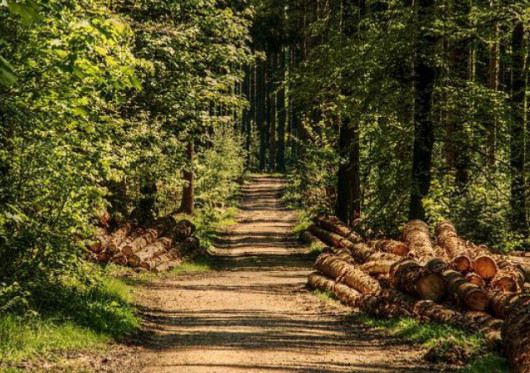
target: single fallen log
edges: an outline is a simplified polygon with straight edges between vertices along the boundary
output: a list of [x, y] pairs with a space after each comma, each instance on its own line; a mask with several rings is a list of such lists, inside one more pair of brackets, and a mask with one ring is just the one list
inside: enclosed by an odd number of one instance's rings
[[450, 268], [450, 265], [440, 259], [435, 258], [429, 261], [426, 265], [427, 268], [433, 272], [441, 274], [446, 281], [449, 290], [459, 304], [469, 309], [477, 311], [483, 311], [489, 306], [489, 301], [487, 293], [476, 285], [468, 281], [458, 272]]
[[485, 287], [486, 285], [484, 279], [477, 274], [473, 272], [470, 272], [466, 274], [465, 279], [470, 282], [480, 287]]
[[310, 232], [326, 243], [336, 248], [345, 248], [349, 250], [352, 256], [356, 262], [360, 263], [364, 263], [367, 259], [374, 251], [367, 245], [361, 242], [357, 243], [354, 243], [347, 239], [335, 233], [326, 230], [314, 224], [309, 227]]
[[324, 253], [319, 256], [316, 261], [314, 267], [321, 272], [334, 279], [338, 282], [343, 283], [362, 293], [367, 293], [374, 292], [380, 289], [379, 282], [361, 270], [356, 268], [354, 265], [338, 258], [334, 254], [328, 253]]
[[427, 224], [420, 220], [413, 220], [405, 224], [403, 234], [403, 241], [408, 244], [410, 252], [414, 258], [421, 261], [425, 261], [436, 256], [431, 240], [429, 228]]
[[414, 260], [405, 259], [395, 263], [391, 268], [390, 273], [390, 285], [395, 288], [417, 296], [421, 299], [426, 299], [436, 301], [443, 299], [446, 293], [446, 284], [442, 275], [435, 273], [424, 267]]
[[321, 250], [325, 250], [328, 246], [321, 240], [309, 231], [305, 230], [300, 233], [300, 240], [304, 243], [309, 245], [313, 245], [317, 247]]
[[488, 293], [489, 299], [490, 297], [491, 310], [493, 314], [503, 319], [506, 318], [510, 311], [517, 305], [522, 304], [526, 304], [530, 303], [530, 294], [526, 294], [518, 292], [514, 293], [506, 293], [502, 291], [498, 290], [489, 290]]
[[384, 240], [378, 240], [370, 242], [371, 246], [376, 250], [393, 254], [403, 257], [407, 256], [409, 252], [409, 247], [405, 243], [400, 241], [390, 240], [382, 239]]
[[494, 276], [490, 283], [491, 288], [501, 290], [505, 292], [516, 292], [520, 287], [515, 279], [516, 275], [512, 272], [508, 270], [500, 270]]
[[153, 229], [147, 229], [143, 234], [135, 239], [130, 243], [121, 248], [121, 252], [127, 256], [130, 256], [137, 252], [141, 250], [148, 245], [156, 241], [158, 237], [158, 232]]
[[498, 270], [497, 264], [491, 253], [487, 247], [483, 246], [478, 246], [473, 244], [469, 242], [465, 242], [473, 262], [472, 265], [473, 271], [486, 280], [490, 280], [494, 277]]
[[146, 246], [143, 249], [128, 256], [128, 263], [133, 267], [141, 267], [142, 263], [151, 259], [166, 252], [171, 246], [171, 239], [163, 237], [157, 241]]
[[472, 267], [472, 261], [469, 255], [465, 242], [457, 236], [456, 230], [452, 223], [446, 221], [439, 223], [436, 227], [436, 234], [438, 243], [444, 248], [449, 258], [454, 269], [462, 273], [470, 271]]
[[363, 241], [362, 237], [341, 221], [336, 216], [332, 216], [320, 215], [316, 220], [318, 224], [324, 228], [341, 236], [349, 240], [353, 243], [358, 243]]

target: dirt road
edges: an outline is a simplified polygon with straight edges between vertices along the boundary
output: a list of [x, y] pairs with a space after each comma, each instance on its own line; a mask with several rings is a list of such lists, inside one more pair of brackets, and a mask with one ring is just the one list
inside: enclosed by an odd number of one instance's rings
[[147, 322], [140, 359], [145, 363], [144, 373], [176, 372], [180, 373], [281, 372], [333, 373], [338, 372], [427, 372], [440, 370], [421, 361], [422, 351], [384, 333], [343, 320], [349, 309], [330, 301], [321, 300], [303, 287], [313, 264], [303, 248], [298, 246], [289, 236], [296, 217], [295, 213], [281, 206], [282, 180], [274, 177], [255, 177], [243, 191], [242, 212], [238, 218], [239, 224], [226, 234], [216, 251], [219, 269], [212, 272], [184, 275], [159, 281], [145, 289], [141, 296]]

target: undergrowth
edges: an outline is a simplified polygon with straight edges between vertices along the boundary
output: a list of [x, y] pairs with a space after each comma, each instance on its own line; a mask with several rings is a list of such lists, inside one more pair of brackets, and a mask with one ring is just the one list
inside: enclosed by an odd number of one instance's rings
[[32, 294], [38, 301], [25, 314], [17, 313], [8, 313], [0, 314], [0, 369], [8, 369], [9, 365], [28, 359], [43, 358], [51, 359], [55, 352], [84, 348], [95, 348], [104, 346], [108, 342], [132, 333], [139, 327], [139, 321], [130, 303], [132, 299], [131, 289], [121, 280], [101, 274], [97, 283], [85, 284], [78, 282], [66, 281], [36, 285]]
[[441, 362], [462, 365], [466, 365], [457, 371], [463, 373], [509, 373], [506, 358], [494, 353], [486, 353], [486, 343], [479, 334], [472, 334], [448, 325], [436, 323], [426, 323], [410, 318], [388, 318], [382, 319], [356, 313], [348, 316], [348, 320], [359, 322], [380, 329], [388, 330], [392, 334], [422, 345], [428, 351], [423, 358], [432, 362]]

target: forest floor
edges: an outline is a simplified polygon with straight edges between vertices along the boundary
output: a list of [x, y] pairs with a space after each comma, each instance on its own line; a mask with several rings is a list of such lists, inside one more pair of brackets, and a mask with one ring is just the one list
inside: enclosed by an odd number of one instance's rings
[[319, 298], [304, 287], [314, 258], [292, 238], [291, 230], [297, 219], [296, 212], [282, 206], [281, 198], [283, 179], [272, 177], [254, 177], [249, 185], [244, 187], [238, 224], [223, 234], [215, 252], [216, 271], [181, 275], [148, 284], [138, 294], [145, 322], [141, 340], [142, 349], [139, 357], [144, 373], [181, 372], [191, 373], [240, 372], [322, 372], [426, 372], [439, 371], [443, 368], [422, 361], [423, 350], [385, 332], [344, 319], [350, 310], [336, 302]]

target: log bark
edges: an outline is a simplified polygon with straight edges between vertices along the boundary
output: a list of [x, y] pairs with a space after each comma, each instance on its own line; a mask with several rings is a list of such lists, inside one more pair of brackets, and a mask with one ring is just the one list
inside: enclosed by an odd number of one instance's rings
[[477, 311], [485, 311], [489, 304], [488, 294], [478, 286], [468, 281], [458, 272], [450, 268], [449, 264], [439, 259], [433, 259], [426, 264], [427, 268], [433, 272], [441, 274], [446, 281], [449, 292], [453, 295], [457, 302], [466, 308]]
[[147, 229], [142, 235], [133, 240], [130, 244], [126, 245], [122, 248], [121, 247], [121, 252], [127, 256], [130, 256], [137, 252], [141, 250], [148, 245], [156, 241], [158, 234], [156, 230], [152, 229]]
[[341, 221], [335, 216], [330, 216], [322, 215], [317, 218], [317, 223], [325, 229], [335, 233], [349, 240], [353, 243], [358, 243], [363, 241], [362, 237]]
[[309, 227], [309, 231], [318, 238], [327, 244], [333, 247], [338, 248], [344, 248], [347, 240], [343, 237], [335, 233], [329, 231], [314, 224]]
[[446, 285], [443, 277], [439, 274], [435, 273], [424, 267], [414, 260], [405, 259], [396, 263], [391, 267], [390, 274], [390, 285], [395, 288], [417, 296], [421, 299], [426, 299], [436, 301], [443, 299], [446, 293]]
[[494, 276], [490, 283], [491, 288], [501, 290], [505, 292], [516, 292], [520, 288], [518, 284], [515, 279], [516, 275], [508, 270], [500, 270]]
[[487, 247], [474, 245], [473, 243], [465, 242], [473, 262], [472, 267], [474, 272], [486, 280], [490, 280], [494, 277], [498, 270], [497, 264], [490, 251]]
[[408, 244], [410, 252], [413, 257], [421, 261], [425, 261], [436, 256], [430, 236], [429, 228], [427, 224], [420, 220], [413, 220], [405, 224], [403, 234], [403, 241]]
[[120, 243], [124, 241], [131, 230], [131, 224], [127, 222], [120, 228], [111, 234], [111, 237], [107, 248], [109, 251], [114, 253], [118, 251], [118, 247]]
[[472, 261], [464, 241], [457, 236], [456, 230], [452, 223], [445, 221], [436, 225], [436, 234], [438, 243], [444, 248], [449, 258], [454, 269], [462, 273], [470, 271], [472, 267]]
[[308, 285], [313, 288], [324, 290], [334, 293], [344, 304], [358, 308], [371, 315], [379, 317], [389, 317], [398, 316], [418, 318], [423, 321], [433, 321], [445, 323], [474, 332], [481, 332], [491, 349], [497, 349], [500, 345], [500, 339], [499, 322], [484, 313], [468, 311], [463, 313], [453, 310], [428, 300], [419, 300], [393, 289], [381, 289], [375, 293], [361, 294], [345, 285], [336, 282], [319, 273], [313, 273], [308, 278]]
[[140, 267], [143, 263], [156, 257], [166, 252], [171, 246], [171, 239], [163, 237], [157, 241], [146, 246], [143, 249], [128, 256], [128, 263], [133, 267]]
[[502, 338], [504, 343], [505, 351], [509, 359], [511, 365], [515, 373], [530, 373], [530, 301], [521, 299], [513, 305], [505, 320], [504, 326], [502, 329]]
[[377, 291], [380, 287], [378, 281], [374, 279], [367, 274], [350, 263], [347, 262], [338, 258], [334, 254], [324, 253], [319, 256], [316, 261], [314, 267], [321, 272], [334, 279], [338, 282], [343, 283], [364, 294]]
[[358, 243], [354, 243], [347, 239], [335, 233], [326, 230], [316, 225], [312, 225], [308, 228], [313, 234], [326, 243], [336, 248], [345, 248], [349, 250], [352, 256], [356, 262], [360, 263], [364, 263], [368, 258], [374, 251], [374, 250], [364, 243], [360, 242]]
[[300, 240], [304, 243], [310, 245], [314, 245], [323, 251], [324, 250], [329, 247], [325, 244], [325, 243], [309, 231], [305, 230], [300, 233]]
[[500, 290], [492, 289], [488, 291], [488, 295], [490, 299], [491, 309], [492, 313], [496, 316], [502, 319], [506, 318], [509, 313], [513, 309], [517, 306], [523, 304], [530, 304], [530, 294], [526, 294], [519, 292], [511, 293], [507, 293]]
[[477, 274], [473, 272], [470, 272], [466, 274], [465, 279], [470, 282], [480, 287], [485, 287], [486, 285], [484, 279]]
[[387, 275], [390, 273], [391, 266], [395, 264], [395, 261], [371, 261], [363, 264], [359, 267], [361, 270], [367, 273], [372, 276]]
[[392, 240], [377, 240], [370, 243], [372, 247], [376, 250], [385, 252], [397, 255], [403, 257], [407, 256], [409, 252], [409, 248], [404, 242]]

